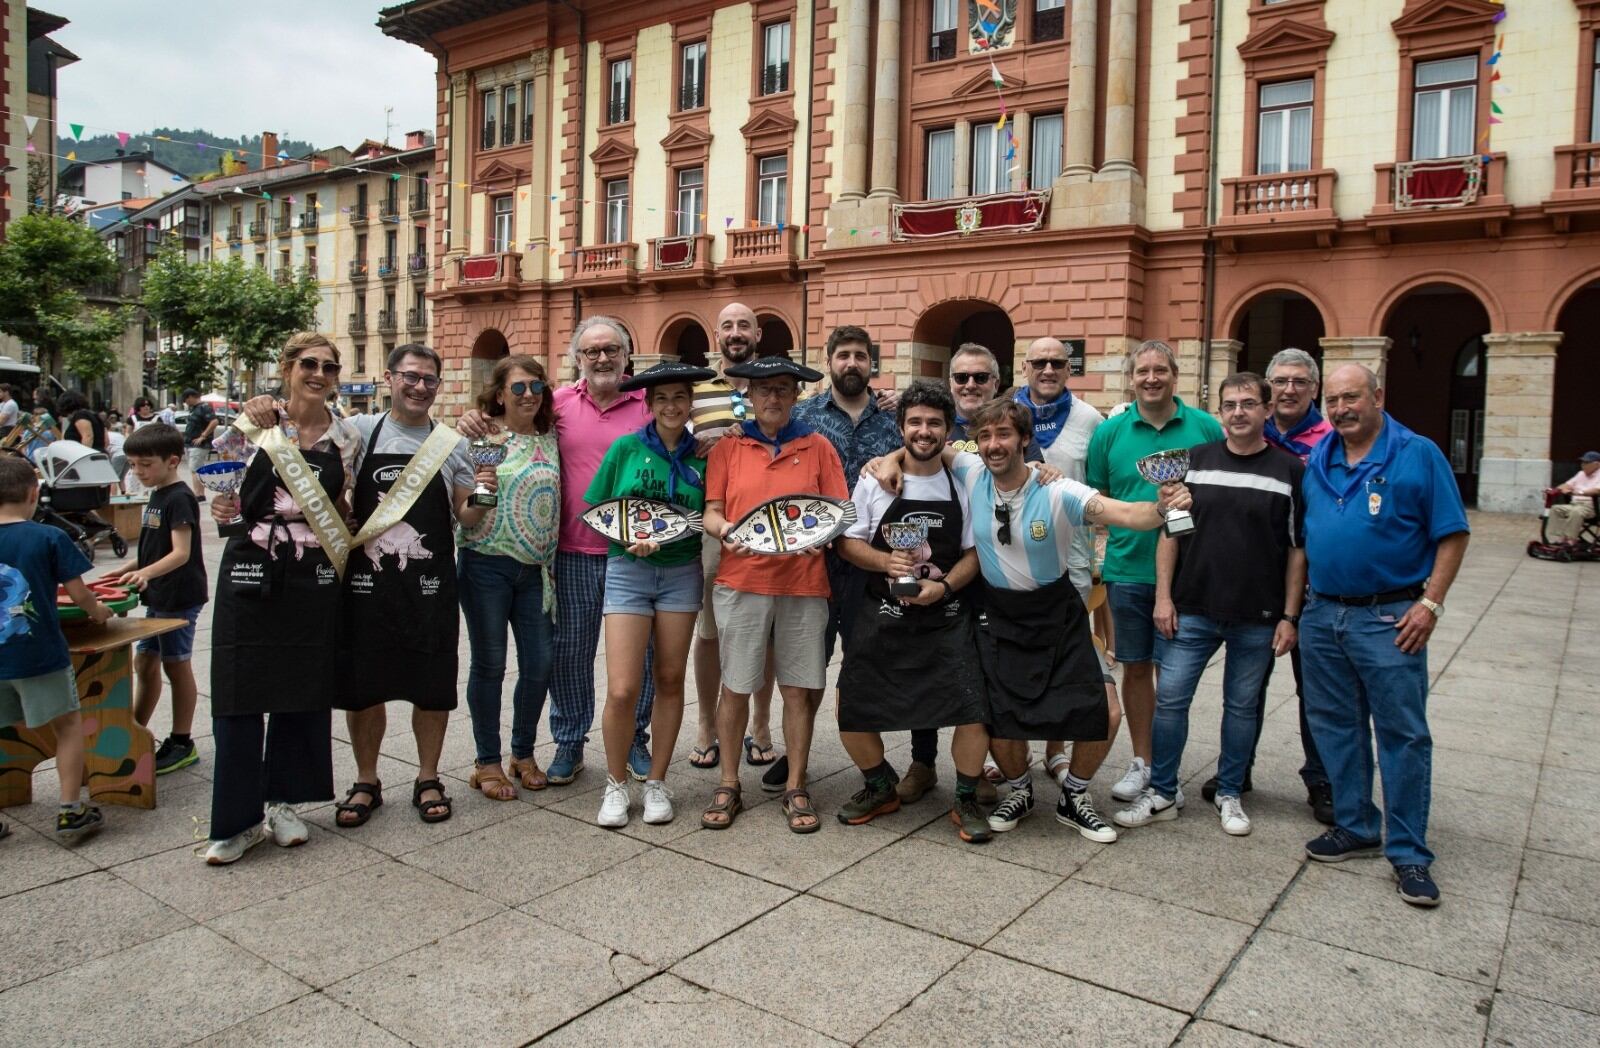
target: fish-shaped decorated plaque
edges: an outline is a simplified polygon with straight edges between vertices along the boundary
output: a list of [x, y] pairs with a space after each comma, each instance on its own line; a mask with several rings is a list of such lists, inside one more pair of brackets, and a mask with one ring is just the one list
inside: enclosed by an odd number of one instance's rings
[[755, 553], [774, 555], [796, 553], [827, 544], [845, 532], [858, 517], [853, 503], [814, 495], [800, 495], [775, 499], [757, 506], [735, 525], [725, 539]]
[[606, 538], [625, 547], [644, 540], [665, 544], [691, 533], [701, 532], [703, 525], [702, 514], [664, 501], [642, 498], [622, 497], [598, 503], [585, 512], [580, 519], [585, 524]]

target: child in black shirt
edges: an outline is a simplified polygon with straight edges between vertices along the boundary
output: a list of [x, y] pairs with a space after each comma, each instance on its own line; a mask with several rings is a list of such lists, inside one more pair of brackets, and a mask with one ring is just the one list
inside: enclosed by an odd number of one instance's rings
[[139, 587], [149, 617], [186, 619], [184, 628], [138, 642], [134, 664], [136, 676], [135, 719], [147, 725], [161, 696], [163, 669], [172, 689], [172, 731], [156, 751], [156, 774], [164, 774], [196, 763], [198, 758], [191, 734], [198, 692], [190, 663], [197, 617], [209, 597], [199, 531], [198, 500], [177, 474], [184, 449], [183, 438], [174, 427], [158, 423], [145, 426], [128, 437], [123, 449], [130, 469], [151, 493], [143, 517], [135, 562], [122, 568], [116, 580]]

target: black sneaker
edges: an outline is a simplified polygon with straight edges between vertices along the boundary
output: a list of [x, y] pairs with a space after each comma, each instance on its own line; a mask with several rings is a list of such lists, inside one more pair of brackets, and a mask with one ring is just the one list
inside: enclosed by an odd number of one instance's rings
[[199, 759], [196, 747], [192, 740], [180, 741], [169, 736], [162, 741], [155, 754], [155, 771], [157, 775], [163, 775], [197, 763]]
[[843, 805], [837, 813], [838, 820], [847, 825], [862, 825], [879, 816], [899, 810], [902, 802], [896, 789], [897, 779], [888, 778], [877, 780], [870, 780]]
[[780, 793], [786, 789], [789, 773], [789, 767], [786, 755], [779, 757], [763, 775], [761, 779], [761, 788], [764, 792], [773, 793]]
[[1325, 782], [1307, 785], [1307, 804], [1313, 808], [1314, 819], [1325, 825], [1334, 826], [1336, 822], [1331, 784]]
[[75, 810], [58, 812], [55, 830], [57, 840], [76, 841], [88, 836], [100, 829], [104, 821], [100, 808], [93, 806], [81, 806]]
[[1396, 866], [1394, 871], [1398, 881], [1397, 892], [1407, 904], [1423, 908], [1430, 908], [1438, 906], [1440, 902], [1440, 894], [1436, 884], [1432, 878], [1428, 867], [1418, 865]]
[[1063, 790], [1056, 806], [1056, 818], [1059, 823], [1075, 827], [1083, 838], [1100, 843], [1112, 843], [1118, 839], [1118, 832], [1103, 821], [1098, 814], [1087, 790], [1071, 791]]
[[976, 844], [986, 843], [992, 839], [993, 833], [989, 823], [977, 802], [975, 796], [969, 796], [965, 798], [958, 797], [950, 813], [950, 820], [955, 824], [959, 836], [964, 842]]
[[1021, 820], [1032, 813], [1034, 805], [1034, 795], [1031, 785], [1023, 789], [1012, 789], [988, 817], [988, 825], [995, 832], [1005, 832], [1015, 828]]
[[[1202, 796], [1208, 804], [1214, 804], [1218, 786], [1218, 777], [1214, 774], [1202, 784]], [[1254, 791], [1251, 776], [1247, 773], [1240, 790], [1241, 794]]]
[[1357, 857], [1379, 854], [1382, 846], [1381, 840], [1360, 838], [1336, 825], [1305, 845], [1306, 854], [1310, 859], [1321, 862], [1338, 862]]

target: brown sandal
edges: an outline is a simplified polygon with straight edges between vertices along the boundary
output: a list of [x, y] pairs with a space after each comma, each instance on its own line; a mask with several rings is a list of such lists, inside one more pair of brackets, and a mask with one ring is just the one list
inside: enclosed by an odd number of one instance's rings
[[545, 772], [538, 767], [535, 757], [531, 756], [524, 758], [512, 758], [510, 764], [511, 774], [516, 777], [522, 788], [531, 791], [537, 791], [545, 789], [549, 784]]
[[[820, 816], [812, 804], [810, 794], [806, 788], [785, 791], [780, 798], [790, 832], [798, 834], [808, 834], [818, 832], [821, 827]], [[808, 824], [798, 820], [808, 817], [813, 820]], [[800, 803], [803, 798], [804, 804]]]
[[492, 764], [475, 765], [469, 779], [469, 787], [480, 791], [488, 799], [498, 801], [516, 800], [517, 793], [515, 788], [507, 777], [499, 762]]
[[[731, 826], [742, 809], [741, 787], [720, 785], [714, 789], [712, 797], [713, 803], [706, 808], [702, 816], [702, 827], [712, 830], [723, 830]], [[714, 821], [707, 817], [714, 815], [726, 815], [726, 821]]]

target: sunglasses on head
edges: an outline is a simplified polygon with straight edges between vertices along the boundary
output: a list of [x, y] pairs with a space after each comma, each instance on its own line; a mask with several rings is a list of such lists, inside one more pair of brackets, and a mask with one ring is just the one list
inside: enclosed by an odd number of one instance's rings
[[958, 385], [975, 384], [983, 385], [988, 383], [994, 378], [990, 372], [978, 372], [974, 373], [964, 372], [956, 372], [951, 375], [953, 383]]
[[1011, 541], [1011, 512], [1010, 507], [1002, 504], [996, 504], [993, 515], [1000, 526], [997, 533], [997, 539], [1001, 545], [1009, 545]]
[[508, 387], [511, 394], [518, 397], [528, 394], [536, 395], [543, 394], [547, 388], [545, 382], [541, 380], [533, 380], [529, 381], [518, 381], [510, 383]]
[[309, 357], [299, 357], [296, 364], [302, 372], [308, 375], [317, 374], [319, 370], [324, 375], [336, 375], [341, 372], [342, 366], [339, 362], [331, 360], [321, 360]]

